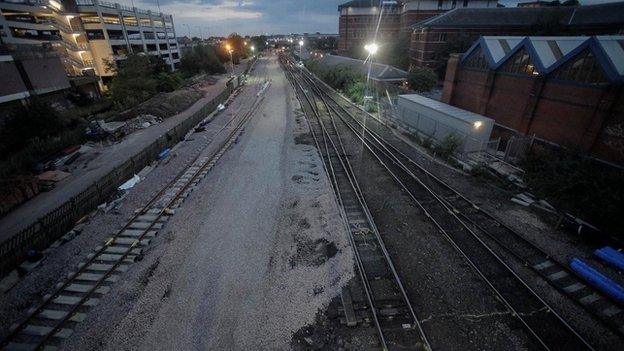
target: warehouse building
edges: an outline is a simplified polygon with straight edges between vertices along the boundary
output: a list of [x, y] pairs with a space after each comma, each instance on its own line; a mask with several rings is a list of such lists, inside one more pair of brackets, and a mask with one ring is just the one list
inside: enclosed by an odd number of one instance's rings
[[457, 138], [461, 142], [457, 152], [464, 156], [476, 152], [483, 151], [487, 146], [493, 126], [493, 120], [482, 115], [416, 94], [398, 95], [396, 111], [393, 118], [399, 121], [403, 129], [418, 135], [422, 139], [430, 139], [436, 143], [441, 143], [451, 135]]
[[449, 61], [444, 86], [442, 101], [463, 109], [487, 116], [495, 120], [493, 135], [505, 138], [524, 135], [535, 136], [536, 141], [549, 146], [577, 146], [599, 159], [622, 166], [624, 161], [624, 36], [576, 37], [483, 37], [463, 55], [453, 55]]
[[480, 37], [486, 35], [498, 36], [503, 35], [514, 35], [519, 36], [532, 35], [537, 32], [557, 32], [553, 35], [591, 35], [624, 34], [624, 2], [572, 7], [504, 8], [457, 8], [431, 19], [414, 24], [409, 52], [411, 64], [415, 66], [438, 68], [442, 67], [448, 58], [447, 49], [474, 43]]

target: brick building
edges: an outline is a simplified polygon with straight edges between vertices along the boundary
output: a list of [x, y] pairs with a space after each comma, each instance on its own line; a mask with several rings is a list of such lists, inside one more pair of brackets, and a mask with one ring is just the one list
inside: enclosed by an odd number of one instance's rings
[[400, 17], [401, 15], [401, 31], [408, 32], [412, 30], [412, 25], [456, 8], [496, 8], [498, 5], [498, 0], [410, 0], [412, 1], [402, 1]]
[[339, 15], [339, 36], [338, 51], [342, 54], [352, 53], [355, 48], [363, 47], [364, 43], [373, 40], [376, 28], [379, 20], [380, 9], [383, 5], [383, 16], [379, 27], [378, 42], [386, 42], [392, 39], [396, 39], [399, 32], [410, 32], [413, 24], [456, 8], [484, 8], [497, 6], [497, 0], [411, 0], [397, 1], [392, 4], [378, 0], [359, 0], [347, 2], [338, 6]]
[[624, 36], [595, 36], [591, 37], [482, 37], [463, 55], [452, 55], [447, 68], [442, 101], [487, 116], [495, 120], [493, 135], [505, 139], [513, 135], [528, 135], [545, 144], [563, 146], [576, 145], [598, 158], [620, 166], [624, 166]]
[[620, 34], [624, 33], [624, 2], [572, 7], [509, 8], [457, 8], [436, 17], [418, 23], [412, 26], [412, 35], [410, 47], [410, 61], [412, 65], [437, 68], [443, 65], [446, 61], [445, 53], [449, 47], [469, 45], [484, 35], [530, 35], [540, 31], [554, 31], [558, 35], [564, 35], [568, 33], [576, 35], [587, 35]]
[[[375, 37], [375, 34], [379, 19], [380, 10], [379, 1], [363, 0], [357, 0], [348, 2], [338, 6], [339, 16], [339, 27], [338, 52], [342, 54], [347, 54], [352, 53], [356, 50], [363, 48], [366, 42], [372, 41]], [[398, 33], [400, 28], [400, 8], [398, 4], [383, 5], [383, 13], [376, 39], [380, 41], [391, 39]]]

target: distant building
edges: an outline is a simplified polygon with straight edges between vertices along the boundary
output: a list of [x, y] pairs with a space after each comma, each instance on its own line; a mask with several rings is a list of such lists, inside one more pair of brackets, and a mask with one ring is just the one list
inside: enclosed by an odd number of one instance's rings
[[463, 55], [453, 55], [448, 63], [442, 100], [454, 106], [487, 116], [495, 120], [493, 135], [502, 137], [504, 141], [512, 136], [533, 136], [544, 145], [560, 146], [577, 145], [595, 157], [624, 167], [624, 36], [572, 37], [482, 37]]
[[578, 0], [567, 0], [562, 2], [558, 0], [551, 1], [535, 1], [521, 2], [517, 4], [517, 7], [526, 8], [551, 7], [562, 6], [578, 6], [579, 4]]
[[106, 62], [118, 62], [125, 59], [127, 54], [140, 52], [161, 57], [173, 70], [179, 63], [179, 58], [172, 16], [103, 1], [95, 0], [1, 0], [0, 4], [0, 34], [4, 43], [8, 45], [19, 44], [38, 46], [44, 44], [50, 44], [57, 51], [68, 76], [82, 76], [86, 75], [104, 77], [110, 77], [113, 73], [107, 70]]
[[354, 0], [338, 6], [339, 16], [339, 29], [338, 52], [344, 55], [352, 53], [357, 50], [362, 50], [366, 42], [372, 41], [375, 37], [377, 26], [379, 29], [376, 36], [378, 41], [389, 40], [396, 36], [400, 29], [400, 8], [398, 4], [385, 5], [383, 11], [384, 15], [379, 23], [379, 18], [380, 10], [378, 1], [362, 0]]
[[[530, 35], [541, 26], [551, 30], [555, 28], [563, 32], [572, 32], [579, 35], [624, 34], [624, 2], [595, 5], [574, 7], [509, 8], [458, 8], [428, 20], [413, 25], [412, 37], [410, 47], [410, 62], [416, 66], [423, 66], [436, 68], [444, 63], [446, 59], [443, 54], [450, 42], [462, 39], [471, 43], [484, 35]], [[566, 33], [557, 33], [563, 35]]]
[[401, 12], [401, 31], [409, 32], [414, 24], [441, 14], [456, 8], [496, 8], [498, 4], [498, 0], [411, 0], [402, 1]]
[[[480, 8], [497, 7], [498, 0], [409, 0], [397, 1], [393, 3], [376, 0], [359, 0], [347, 2], [338, 6], [339, 16], [339, 36], [338, 51], [344, 55], [363, 47], [364, 43], [373, 40], [377, 26], [379, 21], [379, 30], [377, 40], [382, 42], [397, 38], [398, 32], [411, 32], [411, 25], [453, 9], [462, 7], [469, 8]], [[383, 6], [384, 16], [379, 20], [380, 6]]]

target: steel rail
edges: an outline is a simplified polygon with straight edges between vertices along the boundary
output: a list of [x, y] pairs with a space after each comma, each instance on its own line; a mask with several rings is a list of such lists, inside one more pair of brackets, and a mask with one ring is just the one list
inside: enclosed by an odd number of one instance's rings
[[[624, 338], [624, 317], [620, 314], [613, 314], [613, 311], [620, 311], [624, 304], [606, 294], [589, 284], [577, 273], [546, 252], [539, 246], [496, 218], [492, 213], [483, 209], [453, 187], [432, 173], [401, 151], [394, 145], [386, 140], [370, 127], [364, 124], [325, 90], [320, 91], [362, 128], [362, 131], [370, 135], [376, 143], [381, 144], [397, 157], [397, 161], [406, 172], [423, 173], [426, 178], [435, 181], [430, 187], [437, 185], [435, 192], [440, 193], [447, 191], [451, 194], [441, 194], [442, 198], [460, 218], [464, 222], [471, 224], [487, 237], [497, 243], [500, 247], [562, 294], [589, 313], [590, 318], [601, 323], [607, 328], [619, 336]], [[585, 303], [583, 298], [592, 295], [600, 296], [601, 300], [597, 300], [593, 303]], [[553, 274], [559, 272], [565, 272], [564, 279], [553, 279]], [[384, 125], [379, 121], [373, 117], [377, 123]], [[497, 231], [498, 235], [492, 233]], [[577, 290], [579, 286], [583, 287]]]
[[[78, 302], [73, 305], [63, 318], [58, 321], [50, 331], [43, 335], [34, 348], [41, 349], [78, 311], [115, 270], [131, 255], [134, 248], [144, 239], [157, 223], [159, 219], [166, 215], [166, 210], [181, 198], [182, 194], [187, 190], [202, 171], [211, 166], [212, 160], [223, 150], [227, 149], [235, 139], [233, 139], [253, 113], [253, 109], [262, 99], [257, 99], [249, 110], [239, 121], [220, 146], [219, 151], [203, 164], [162, 209], [157, 213], [156, 217], [128, 248], [97, 281], [93, 282], [91, 287]], [[52, 304], [54, 299], [60, 295], [69, 285], [78, 280], [80, 275], [89, 270], [89, 266], [98, 259], [115, 240], [119, 238], [125, 230], [129, 229], [134, 221], [147, 214], [152, 207], [164, 194], [168, 190], [181, 179], [184, 174], [200, 159], [201, 151], [176, 176], [163, 187], [135, 214], [100, 248], [95, 251], [78, 270], [72, 274], [41, 303], [4, 339], [0, 345], [5, 346], [13, 339], [18, 336], [21, 331], [48, 306]], [[210, 144], [238, 117], [234, 117], [226, 122], [212, 137], [205, 145]]]
[[[409, 311], [412, 321], [412, 326], [416, 326], [418, 330], [420, 338], [426, 346], [425, 347], [430, 348], [430, 345], [409, 300], [396, 271], [393, 265], [390, 257], [380, 236], [363, 197], [361, 190], [354, 177], [353, 171], [346, 157], [340, 155], [340, 151], [344, 156], [346, 152], [338, 134], [337, 135], [339, 148], [331, 138], [331, 134], [328, 130], [320, 115], [318, 105], [310, 100], [315, 100], [314, 95], [310, 98], [303, 87], [293, 75], [291, 70], [292, 83], [301, 90], [318, 121], [322, 133], [328, 156], [331, 160], [331, 153], [329, 148], [327, 148], [327, 139], [330, 142], [340, 163], [341, 167], [345, 169], [347, 177], [374, 233], [377, 241], [382, 251], [383, 256], [387, 262], [401, 293], [405, 306]], [[382, 340], [382, 347], [387, 348], [385, 342], [384, 331], [375, 315], [377, 307], [372, 297], [373, 291], [368, 281], [366, 271], [361, 262], [358, 246], [351, 234], [349, 238], [354, 249], [357, 263], [362, 281], [365, 286], [365, 291], [375, 319], [376, 326]], [[328, 163], [337, 196], [341, 204], [341, 211], [344, 218], [347, 218], [343, 207], [340, 191], [336, 177], [336, 170], [333, 169], [332, 163], [328, 159]], [[310, 127], [313, 137], [318, 144], [316, 133], [311, 125]], [[332, 122], [334, 131], [338, 132]]]
[[[413, 195], [413, 190], [406, 185], [390, 168], [389, 164], [393, 165], [409, 175], [431, 194], [435, 200], [439, 201], [453, 217], [461, 223], [464, 224], [447, 205], [446, 202], [435, 193], [425, 184], [412, 173], [388, 150], [384, 148], [383, 144], [378, 142], [379, 146], [374, 144], [370, 145], [371, 142], [365, 138], [365, 135], [360, 135], [354, 126], [348, 123], [340, 114], [336, 109], [332, 107], [335, 113], [363, 143], [393, 177], [428, 216], [433, 220], [436, 225], [445, 235], [447, 238], [451, 238], [446, 231], [435, 218], [433, 218], [419, 200]], [[464, 225], [465, 229], [487, 249], [491, 255], [511, 273], [517, 280], [523, 284], [525, 288], [547, 308], [554, 313], [561, 323], [573, 333], [587, 348], [591, 349], [589, 343], [579, 334], [538, 295], [494, 252], [479, 238], [467, 227]], [[523, 323], [539, 342], [546, 348], [550, 348], [534, 328], [531, 327], [509, 302], [476, 266], [463, 250], [460, 250], [480, 275], [505, 303], [511, 310], [516, 312], [516, 316], [521, 319]], [[311, 86], [315, 86], [318, 94], [327, 95], [322, 89], [319, 89], [314, 79], [307, 77]], [[385, 163], [377, 154], [373, 148], [390, 160]], [[359, 124], [366, 130], [366, 126]]]

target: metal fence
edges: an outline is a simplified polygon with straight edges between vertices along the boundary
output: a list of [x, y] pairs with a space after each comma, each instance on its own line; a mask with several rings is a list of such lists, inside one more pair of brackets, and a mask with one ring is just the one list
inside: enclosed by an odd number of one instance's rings
[[[188, 118], [184, 120], [127, 161], [114, 169], [87, 188], [38, 220], [0, 244], [0, 277], [4, 276], [21, 263], [24, 259], [28, 250], [43, 250], [74, 227], [75, 223], [81, 218], [96, 208], [98, 204], [105, 202], [120, 185], [154, 160], [161, 151], [176, 144], [196, 125], [200, 122], [221, 103], [225, 102], [235, 88], [243, 82], [243, 77], [239, 76], [231, 79], [227, 82], [226, 87], [220, 94]], [[248, 72], [253, 62], [249, 61], [244, 74]]]

